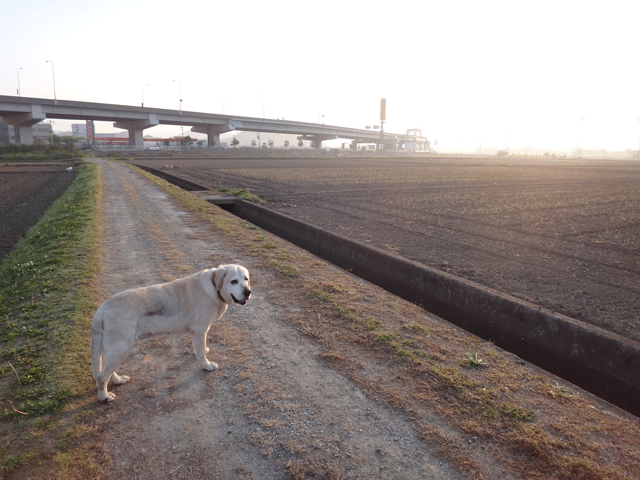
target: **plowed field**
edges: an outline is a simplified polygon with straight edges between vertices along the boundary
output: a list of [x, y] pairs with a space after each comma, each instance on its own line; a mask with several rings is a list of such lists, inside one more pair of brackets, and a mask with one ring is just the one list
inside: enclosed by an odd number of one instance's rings
[[15, 244], [31, 227], [37, 223], [43, 214], [51, 205], [71, 184], [76, 176], [73, 170], [74, 162], [67, 162], [22, 164], [8, 164], [0, 165], [0, 262], [8, 254]]
[[331, 158], [327, 159], [245, 159], [209, 160], [184, 159], [140, 160], [135, 162], [162, 169], [211, 189], [222, 187], [248, 190], [265, 200], [265, 206], [367, 244], [388, 250], [413, 260], [474, 281], [635, 340], [640, 338], [640, 163], [541, 164], [482, 162], [476, 160], [368, 159]]

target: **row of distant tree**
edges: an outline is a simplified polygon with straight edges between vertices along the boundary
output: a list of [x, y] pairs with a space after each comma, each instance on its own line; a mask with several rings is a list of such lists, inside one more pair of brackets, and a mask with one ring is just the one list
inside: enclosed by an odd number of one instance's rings
[[[182, 146], [190, 146], [194, 144], [194, 142], [197, 146], [201, 146], [205, 145], [203, 140], [199, 140], [196, 142], [193, 138], [188, 135], [184, 137], [181, 137], [178, 141], [178, 143]], [[168, 147], [172, 144], [172, 140], [168, 139], [164, 139], [163, 142], [163, 146]]]
[[[54, 145], [73, 145], [79, 140], [76, 137], [63, 135], [63, 136], [54, 134], [52, 140]], [[190, 146], [194, 144], [197, 146], [203, 146], [206, 142], [203, 140], [195, 140], [188, 135], [180, 138], [177, 142], [182, 146]], [[261, 143], [263, 148], [274, 148], [274, 141], [271, 139], [266, 142]], [[174, 140], [168, 139], [164, 139], [162, 143], [164, 147], [169, 147]], [[235, 148], [241, 143], [235, 136], [230, 143]], [[254, 148], [258, 146], [257, 140], [252, 140], [250, 144]], [[284, 148], [289, 148], [290, 144], [289, 140], [284, 140]], [[299, 140], [297, 144], [301, 149], [304, 145], [303, 140]]]
[[[182, 146], [189, 146], [195, 143], [198, 146], [204, 146], [204, 141], [202, 140], [196, 141], [187, 135], [179, 140], [179, 144]], [[271, 139], [266, 142], [262, 142], [262, 147], [265, 148], [269, 147], [272, 148], [274, 147], [274, 141]], [[241, 143], [235, 136], [230, 143], [232, 147], [236, 147]], [[171, 142], [169, 139], [164, 139], [162, 144], [166, 147], [170, 146]], [[251, 146], [255, 148], [259, 145], [256, 140], [251, 140]], [[290, 144], [289, 140], [284, 140], [284, 148], [289, 148]], [[304, 144], [302, 140], [298, 140], [298, 147], [303, 147]]]
[[[274, 141], [271, 139], [266, 142], [263, 142], [262, 145], [263, 148], [268, 148], [266, 147], [273, 148], [274, 146]], [[235, 136], [230, 143], [234, 148], [238, 146], [240, 142]], [[250, 144], [254, 148], [258, 146], [257, 140], [253, 139]], [[284, 140], [284, 148], [289, 148], [290, 144], [289, 140]], [[304, 144], [302, 140], [298, 140], [298, 147], [303, 147]]]

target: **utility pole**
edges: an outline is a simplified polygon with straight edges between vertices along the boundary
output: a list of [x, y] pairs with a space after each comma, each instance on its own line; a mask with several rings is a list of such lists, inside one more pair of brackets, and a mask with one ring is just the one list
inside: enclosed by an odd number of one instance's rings
[[55, 82], [55, 78], [54, 65], [52, 61], [48, 60], [46, 60], [46, 62], [51, 64], [52, 70], [53, 83], [54, 99], [54, 104], [57, 105], [56, 87]]
[[384, 122], [386, 119], [386, 98], [381, 98], [380, 109], [381, 132], [381, 149], [384, 149]]
[[181, 95], [181, 88], [180, 81], [178, 80], [173, 80], [173, 82], [177, 82], [178, 83], [179, 95], [179, 111], [181, 116], [182, 114], [182, 108], [181, 110], [182, 100], [183, 102]]
[[[638, 150], [637, 155], [638, 153], [638, 158], [640, 158], [640, 140], [639, 138], [638, 145]], [[639, 118], [638, 116], [637, 120], [640, 124], [640, 116]]]

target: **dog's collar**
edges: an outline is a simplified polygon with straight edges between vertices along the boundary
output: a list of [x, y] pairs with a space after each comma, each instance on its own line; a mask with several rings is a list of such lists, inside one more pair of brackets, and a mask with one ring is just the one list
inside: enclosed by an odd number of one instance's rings
[[226, 304], [226, 302], [222, 296], [219, 290], [218, 290], [214, 280], [214, 276], [212, 276], [212, 283], [220, 300], [224, 303]]

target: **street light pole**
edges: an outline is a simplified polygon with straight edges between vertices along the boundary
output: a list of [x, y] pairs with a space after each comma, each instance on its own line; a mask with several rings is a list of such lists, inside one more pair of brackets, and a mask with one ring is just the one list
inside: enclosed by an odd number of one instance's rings
[[381, 129], [380, 134], [381, 140], [381, 149], [384, 149], [384, 123], [386, 119], [386, 98], [381, 98], [380, 109], [380, 113]]
[[142, 88], [142, 101], [141, 106], [144, 107], [144, 88], [149, 86], [147, 85], [149, 84], [145, 84]]
[[22, 67], [20, 67], [17, 72], [18, 87], [17, 91], [17, 95], [20, 96], [21, 96], [20, 87], [20, 70], [22, 70]]
[[264, 94], [260, 93], [259, 92], [258, 96], [261, 96], [263, 101], [263, 119], [265, 119], [265, 98]]
[[182, 104], [181, 91], [181, 86], [179, 80], [173, 80], [173, 82], [177, 82], [178, 83], [179, 91], [179, 109], [180, 115], [182, 115], [181, 104]]
[[51, 64], [52, 70], [53, 83], [54, 95], [54, 104], [57, 104], [56, 90], [55, 79], [54, 65], [52, 61], [48, 60], [46, 60], [46, 62]]
[[[638, 145], [638, 154], [640, 157], [640, 140], [639, 138]], [[637, 120], [640, 124], [640, 116], [639, 118], [638, 116]]]

